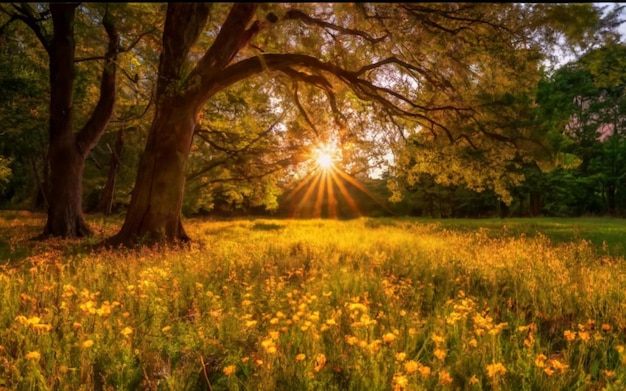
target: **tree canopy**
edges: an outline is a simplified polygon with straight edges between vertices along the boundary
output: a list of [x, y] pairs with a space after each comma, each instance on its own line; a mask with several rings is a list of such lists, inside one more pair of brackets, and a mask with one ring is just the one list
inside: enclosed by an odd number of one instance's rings
[[[92, 65], [114, 59], [116, 108], [106, 122], [82, 149], [88, 192], [102, 201], [87, 203], [113, 206], [112, 197], [129, 206], [124, 227], [111, 243], [132, 243], [144, 238], [186, 239], [179, 215], [210, 210], [217, 207], [277, 211], [281, 194], [313, 169], [312, 151], [321, 146], [333, 148], [336, 167], [354, 177], [371, 178], [375, 169], [386, 174], [392, 200], [398, 201], [417, 185], [456, 187], [488, 193], [510, 205], [537, 163], [543, 166], [565, 152], [585, 160], [577, 150], [560, 151], [569, 136], [560, 129], [568, 120], [574, 92], [557, 88], [558, 77], [594, 79], [586, 93], [603, 95], [603, 105], [620, 105], [620, 62], [619, 41], [620, 7], [599, 7], [592, 4], [494, 3], [159, 3], [96, 4], [86, 3], [69, 7], [77, 11], [71, 25], [77, 53], [65, 58], [74, 73], [71, 104], [75, 116], [72, 137], [81, 145], [104, 87], [103, 69]], [[40, 62], [42, 48], [49, 53], [51, 32], [64, 34], [47, 4], [6, 4], [1, 7], [0, 31], [5, 54], [23, 52], [23, 56], [2, 56], [2, 84], [7, 90], [6, 99], [27, 101], [10, 120], [23, 116], [29, 120], [13, 123], [5, 133], [15, 139], [28, 140], [29, 125], [42, 141], [3, 144], [3, 165], [13, 172], [29, 172], [20, 186], [13, 175], [3, 190], [22, 200], [27, 199], [25, 188], [46, 190], [39, 193], [50, 199], [48, 178], [60, 158], [51, 155], [56, 124], [48, 124], [49, 145], [44, 141], [45, 117], [53, 118], [61, 99], [45, 87], [43, 71], [54, 75], [55, 65]], [[587, 62], [584, 75], [552, 73], [550, 66], [559, 50], [572, 53]], [[15, 162], [21, 144], [32, 163]], [[108, 26], [115, 26], [118, 38], [107, 42]], [[593, 167], [606, 167], [607, 160], [594, 160]], [[28, 82], [28, 93], [16, 86]]]

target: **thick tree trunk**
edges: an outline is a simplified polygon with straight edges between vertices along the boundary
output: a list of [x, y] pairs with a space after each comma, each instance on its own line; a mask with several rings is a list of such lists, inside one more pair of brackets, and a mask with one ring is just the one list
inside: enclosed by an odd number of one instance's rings
[[50, 100], [49, 141], [48, 160], [49, 164], [48, 217], [41, 238], [52, 236], [72, 238], [90, 235], [91, 231], [85, 222], [82, 211], [82, 183], [85, 159], [98, 141], [112, 115], [115, 101], [116, 77], [116, 68], [115, 63], [119, 46], [119, 36], [107, 11], [102, 22], [109, 38], [109, 43], [104, 65], [100, 87], [100, 98], [85, 126], [77, 133], [73, 133], [73, 89], [75, 76], [74, 65], [75, 53], [74, 22], [77, 3], [52, 3], [50, 7], [53, 23], [53, 35], [49, 46], [43, 42], [49, 53], [51, 95]]
[[82, 212], [82, 180], [85, 161], [83, 155], [76, 149], [73, 135], [65, 140], [59, 140], [50, 146], [50, 187], [48, 193], [48, 218], [42, 237], [55, 236], [69, 238], [82, 237], [91, 235], [91, 231], [85, 222]]
[[119, 233], [106, 241], [108, 245], [125, 245], [129, 246], [139, 243], [167, 242], [172, 243], [189, 241], [181, 222], [181, 214], [185, 180], [185, 169], [196, 124], [196, 108], [181, 102], [176, 103], [169, 101], [157, 108], [157, 115], [153, 121], [145, 150], [141, 158], [135, 185], [125, 221]]

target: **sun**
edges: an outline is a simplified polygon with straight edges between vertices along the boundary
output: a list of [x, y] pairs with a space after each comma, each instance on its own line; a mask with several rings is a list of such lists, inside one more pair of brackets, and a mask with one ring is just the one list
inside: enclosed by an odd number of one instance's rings
[[322, 169], [326, 170], [331, 168], [334, 165], [333, 160], [330, 154], [324, 151], [318, 151], [317, 153], [316, 162], [318, 166]]

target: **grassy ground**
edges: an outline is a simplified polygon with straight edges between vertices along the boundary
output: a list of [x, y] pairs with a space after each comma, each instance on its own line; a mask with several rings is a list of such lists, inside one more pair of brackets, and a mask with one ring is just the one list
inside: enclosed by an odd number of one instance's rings
[[97, 235], [86, 241], [27, 241], [43, 227], [43, 216], [14, 212], [0, 213], [0, 253], [5, 261], [0, 271], [0, 389], [19, 390], [71, 389], [238, 390], [622, 390], [626, 385], [626, 269], [622, 221], [607, 219], [457, 220], [357, 219], [348, 221], [255, 219], [226, 221], [188, 220], [185, 228], [196, 241], [187, 248], [95, 251], [87, 246], [115, 232], [121, 220], [90, 216]]

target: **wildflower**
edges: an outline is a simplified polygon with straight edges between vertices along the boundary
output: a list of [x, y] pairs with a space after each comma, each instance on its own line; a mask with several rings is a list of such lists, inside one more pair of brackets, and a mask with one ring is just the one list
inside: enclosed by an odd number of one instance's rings
[[406, 361], [403, 366], [404, 366], [405, 371], [409, 374], [413, 373], [419, 370], [420, 366], [420, 365], [417, 361], [413, 360], [408, 360], [410, 361]]
[[273, 325], [278, 324], [279, 322], [279, 318], [277, 317], [273, 317], [275, 318], [270, 319], [269, 323]]
[[41, 354], [37, 351], [31, 351], [33, 352], [28, 352], [25, 356], [26, 359], [30, 360], [37, 361], [41, 358]]
[[601, 328], [603, 330], [601, 331], [607, 332], [611, 330], [611, 325], [609, 324], [602, 324]]
[[478, 346], [478, 341], [474, 338], [473, 338], [469, 341], [469, 345], [474, 348]]
[[387, 333], [383, 335], [383, 341], [386, 343], [391, 343], [396, 340], [396, 335], [392, 333]]
[[418, 372], [419, 371], [422, 378], [426, 378], [430, 376], [431, 372], [431, 368], [427, 366], [419, 366]]
[[280, 333], [277, 331], [270, 331], [269, 334], [270, 338], [274, 340], [277, 340], [279, 337]]
[[323, 354], [319, 354], [316, 356], [315, 363], [315, 369], [314, 367], [315, 372], [318, 372], [322, 370], [326, 363], [326, 356]]
[[431, 337], [433, 341], [434, 341], [436, 345], [438, 345], [445, 342], [445, 338], [436, 334], [433, 333]]
[[402, 352], [400, 352], [395, 354], [395, 358], [396, 360], [401, 362], [405, 360], [406, 356], [406, 353]]
[[403, 375], [398, 373], [399, 374], [395, 374], [392, 381], [393, 385], [393, 390], [395, 391], [399, 391], [404, 390], [407, 385], [408, 385], [408, 381], [407, 377]]
[[248, 328], [255, 326], [258, 322], [259, 321], [253, 320], [248, 320], [245, 322], [245, 326]]
[[223, 372], [226, 376], [230, 376], [236, 372], [236, 366], [234, 365], [230, 365], [223, 368]]
[[590, 338], [589, 332], [585, 331], [581, 331], [577, 333], [579, 334], [578, 335], [581, 340], [585, 342], [588, 342]]
[[168, 333], [171, 329], [173, 327], [169, 326], [165, 326], [160, 330], [164, 333]]
[[551, 368], [553, 367], [546, 367], [544, 370], [544, 371], [548, 376], [552, 376], [550, 375], [554, 374], [554, 369]]
[[545, 362], [547, 358], [544, 354], [539, 354], [536, 358], [535, 360], [535, 364], [536, 366], [541, 368], [545, 367]]
[[297, 355], [296, 354], [295, 361], [298, 362], [302, 361], [306, 359], [306, 355], [302, 353], [301, 353]]
[[502, 363], [494, 363], [487, 365], [486, 369], [489, 377], [492, 378], [498, 377], [498, 376], [506, 374], [507, 370], [506, 369], [503, 365]]
[[345, 339], [346, 339], [346, 342], [350, 345], [354, 345], [358, 343], [359, 341], [358, 337], [347, 335]]
[[576, 332], [574, 331], [569, 330], [565, 330], [564, 332], [564, 336], [568, 342], [574, 341], [576, 337]]
[[133, 332], [133, 331], [132, 327], [128, 326], [123, 329], [122, 329], [120, 333], [126, 337], [130, 336]]
[[443, 370], [439, 373], [439, 380], [440, 384], [445, 385], [450, 385], [453, 381], [452, 377], [450, 375], [447, 371]]
[[550, 360], [550, 362], [551, 365], [554, 369], [559, 370], [562, 372], [569, 368], [569, 365], [562, 363], [559, 361], [555, 359]]
[[605, 370], [603, 372], [606, 377], [609, 378], [614, 377], [616, 373], [615, 371]]
[[477, 384], [479, 383], [479, 379], [474, 375], [473, 374], [469, 381], [469, 384], [472, 385]]
[[272, 354], [276, 353], [277, 349], [275, 344], [273, 340], [271, 339], [267, 339], [261, 342], [261, 344], [262, 346], [268, 354]]
[[89, 339], [87, 340], [86, 340], [82, 343], [82, 347], [86, 349], [92, 347], [94, 345], [94, 341], [90, 339]]
[[437, 359], [443, 361], [447, 355], [447, 353], [445, 350], [437, 348], [438, 349], [435, 349], [433, 353]]

